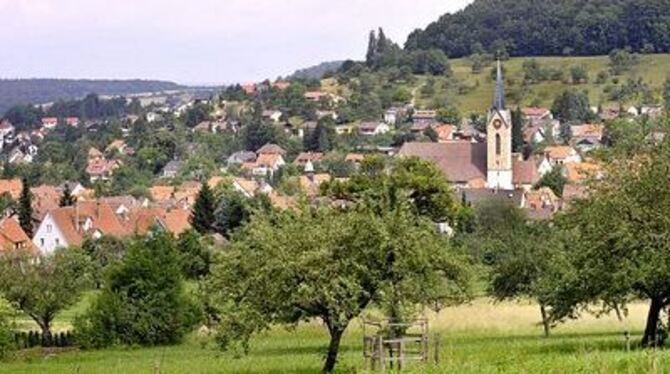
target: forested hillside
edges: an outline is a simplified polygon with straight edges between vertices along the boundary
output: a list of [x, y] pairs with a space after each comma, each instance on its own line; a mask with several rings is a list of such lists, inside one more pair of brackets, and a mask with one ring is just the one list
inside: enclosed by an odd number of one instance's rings
[[423, 30], [417, 30], [409, 36], [405, 48], [410, 50], [435, 48], [443, 50], [449, 57], [461, 57], [484, 51], [493, 52], [506, 52], [513, 56], [604, 55], [615, 49], [629, 47], [635, 51], [654, 52], [670, 52], [670, 0], [558, 0], [554, 1], [536, 0], [476, 0], [471, 5], [454, 14], [446, 14]]
[[328, 73], [337, 71], [340, 68], [344, 61], [333, 61], [329, 62], [324, 62], [317, 65], [297, 70], [292, 74], [290, 78], [295, 79], [320, 79]]
[[51, 102], [59, 99], [66, 100], [82, 98], [90, 93], [96, 93], [100, 95], [126, 95], [135, 93], [154, 92], [177, 89], [181, 87], [173, 82], [141, 80], [76, 80], [54, 79], [2, 79], [0, 83], [0, 114], [5, 112], [9, 108], [17, 104], [26, 104], [31, 103], [35, 104]]

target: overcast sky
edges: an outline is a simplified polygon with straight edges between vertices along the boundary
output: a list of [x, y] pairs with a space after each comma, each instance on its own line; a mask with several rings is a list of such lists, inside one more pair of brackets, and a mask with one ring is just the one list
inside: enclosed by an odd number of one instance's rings
[[0, 78], [56, 77], [61, 78], [136, 78], [173, 80], [182, 83], [224, 83], [274, 78], [323, 61], [364, 57], [369, 29], [382, 26], [389, 37], [402, 45], [413, 28], [425, 26], [447, 12], [453, 12], [465, 6], [469, 0], [173, 0], [0, 0], [0, 47]]

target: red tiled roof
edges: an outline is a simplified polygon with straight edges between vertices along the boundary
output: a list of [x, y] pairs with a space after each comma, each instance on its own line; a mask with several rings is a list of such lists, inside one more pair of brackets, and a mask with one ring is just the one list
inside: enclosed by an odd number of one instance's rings
[[536, 161], [532, 158], [526, 160], [513, 159], [513, 184], [518, 185], [533, 185], [539, 181], [539, 176]]
[[36, 253], [37, 250], [31, 240], [15, 219], [11, 218], [4, 218], [0, 223], [0, 252], [5, 252], [23, 249], [31, 253]]
[[447, 178], [450, 181], [454, 183], [465, 183], [477, 179], [486, 179], [487, 161], [487, 145], [483, 143], [460, 142], [438, 143], [412, 143], [405, 143], [398, 153], [402, 156], [416, 156], [422, 159], [434, 162]]

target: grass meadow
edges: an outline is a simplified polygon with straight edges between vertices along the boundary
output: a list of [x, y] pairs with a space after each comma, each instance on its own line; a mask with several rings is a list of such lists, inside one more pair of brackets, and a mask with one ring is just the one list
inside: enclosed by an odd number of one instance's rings
[[[407, 372], [422, 373], [670, 373], [670, 351], [636, 349], [635, 344], [641, 335], [647, 308], [645, 303], [632, 304], [626, 321], [620, 322], [613, 316], [598, 318], [590, 316], [558, 326], [549, 338], [542, 337], [537, 305], [527, 302], [495, 304], [485, 298], [480, 298], [470, 304], [446, 309], [438, 314], [428, 314], [431, 332], [440, 334], [439, 364], [417, 364], [410, 366]], [[253, 339], [250, 355], [240, 357], [218, 351], [212, 342], [193, 334], [180, 346], [149, 348], [116, 348], [97, 351], [83, 351], [73, 350], [57, 352], [38, 349], [20, 352], [10, 361], [0, 364], [0, 373], [91, 373], [312, 373], [319, 372], [328, 339], [325, 329], [316, 323], [304, 324], [293, 330], [278, 327]], [[362, 357], [362, 332], [359, 322], [354, 322], [343, 340], [339, 364], [339, 373], [365, 372]], [[75, 312], [67, 311], [60, 316], [58, 326], [66, 327]], [[626, 352], [624, 334], [625, 329], [632, 331], [632, 352]], [[80, 305], [73, 310], [81, 310], [84, 306]]]

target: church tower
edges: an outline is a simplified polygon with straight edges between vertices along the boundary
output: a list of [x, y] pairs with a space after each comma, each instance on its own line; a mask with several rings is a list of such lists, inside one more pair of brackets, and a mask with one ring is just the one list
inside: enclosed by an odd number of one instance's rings
[[487, 131], [487, 188], [510, 190], [514, 189], [512, 174], [513, 174], [512, 157], [512, 129], [511, 112], [505, 108], [505, 97], [503, 76], [500, 61], [497, 62], [497, 74], [494, 98], [492, 107], [488, 114]]

